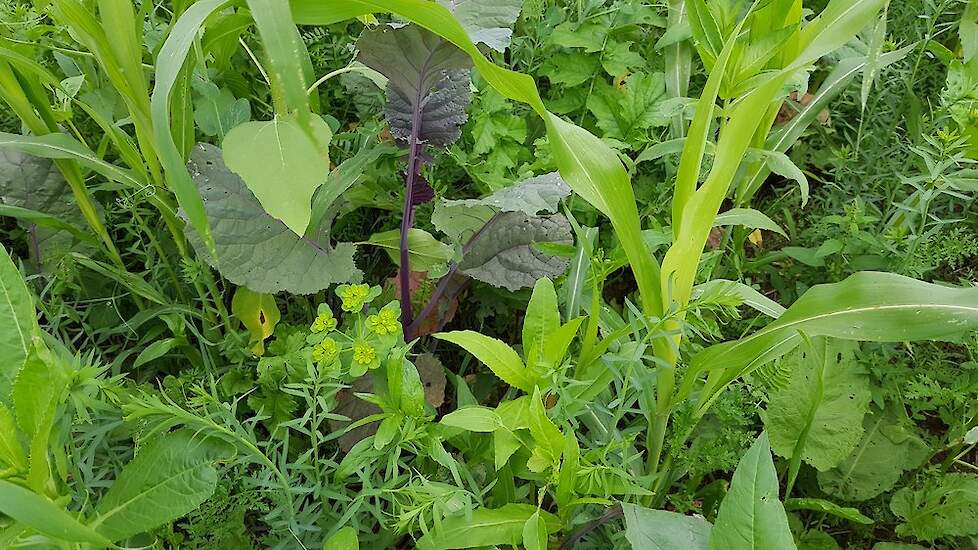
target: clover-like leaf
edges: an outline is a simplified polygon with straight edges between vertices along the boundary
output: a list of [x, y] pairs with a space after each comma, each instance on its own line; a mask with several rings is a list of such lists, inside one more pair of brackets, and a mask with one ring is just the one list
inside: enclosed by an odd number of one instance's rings
[[233, 283], [261, 293], [290, 292], [296, 294], [311, 294], [334, 284], [359, 281], [363, 274], [356, 268], [353, 258], [355, 246], [347, 242], [334, 246], [296, 235], [281, 221], [268, 214], [240, 178], [225, 167], [220, 148], [200, 143], [193, 150], [188, 168], [204, 201], [218, 256], [216, 260], [209, 255], [198, 234], [188, 226], [188, 239], [200, 255]]

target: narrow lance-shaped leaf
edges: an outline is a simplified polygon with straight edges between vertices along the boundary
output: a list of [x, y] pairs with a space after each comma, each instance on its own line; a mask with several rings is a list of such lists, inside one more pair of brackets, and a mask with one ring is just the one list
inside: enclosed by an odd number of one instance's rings
[[528, 393], [533, 391], [536, 381], [535, 377], [525, 366], [517, 353], [511, 348], [500, 340], [469, 330], [443, 333], [434, 335], [438, 339], [448, 341], [460, 346], [480, 360], [497, 376], [505, 382]]
[[417, 541], [417, 550], [446, 550], [512, 544], [522, 540], [524, 528], [528, 520], [536, 514], [542, 518], [548, 530], [555, 531], [559, 528], [559, 520], [551, 514], [540, 510], [535, 506], [523, 504], [508, 504], [497, 509], [479, 508], [470, 513], [453, 516], [442, 520], [441, 524]]
[[100, 547], [107, 547], [111, 545], [111, 541], [80, 522], [63, 508], [45, 497], [6, 480], [0, 479], [0, 512], [38, 532], [62, 541], [91, 544]]
[[716, 550], [764, 550], [776, 548], [787, 550], [796, 548], [789, 526], [785, 510], [779, 498], [779, 484], [766, 433], [762, 433], [740, 461], [732, 478], [729, 490], [721, 503], [710, 541], [710, 548]]
[[200, 236], [202, 243], [212, 256], [216, 256], [216, 249], [209, 227], [203, 201], [192, 181], [177, 146], [171, 129], [170, 104], [173, 91], [182, 68], [197, 35], [209, 16], [230, 4], [230, 0], [200, 0], [188, 8], [175, 23], [161, 49], [157, 59], [155, 83], [151, 99], [151, 109], [155, 138], [161, 163], [164, 169], [168, 185], [175, 194], [188, 219]]

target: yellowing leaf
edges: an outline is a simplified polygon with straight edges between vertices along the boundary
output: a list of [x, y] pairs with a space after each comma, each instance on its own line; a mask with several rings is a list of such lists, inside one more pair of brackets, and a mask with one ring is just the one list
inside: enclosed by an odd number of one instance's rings
[[239, 287], [232, 298], [232, 314], [239, 319], [249, 332], [251, 336], [252, 352], [260, 357], [264, 352], [264, 340], [271, 336], [281, 316], [272, 294], [263, 294], [254, 292], [244, 287]]

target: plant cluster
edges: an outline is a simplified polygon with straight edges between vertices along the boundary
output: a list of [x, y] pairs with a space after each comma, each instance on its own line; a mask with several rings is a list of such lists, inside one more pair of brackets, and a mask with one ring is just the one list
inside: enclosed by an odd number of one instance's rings
[[973, 548], [978, 542], [978, 217], [978, 3], [974, 0], [465, 0], [0, 0], [0, 548], [356, 549], [369, 548], [684, 549]]

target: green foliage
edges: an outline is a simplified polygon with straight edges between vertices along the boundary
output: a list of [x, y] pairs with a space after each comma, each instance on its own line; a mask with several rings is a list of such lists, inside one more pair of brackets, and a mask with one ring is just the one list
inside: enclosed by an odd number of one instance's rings
[[869, 377], [862, 373], [854, 357], [854, 344], [819, 338], [812, 341], [810, 346], [805, 346], [791, 358], [786, 358], [791, 374], [785, 386], [773, 392], [763, 416], [766, 430], [772, 441], [772, 449], [781, 456], [803, 460], [821, 471], [834, 467], [852, 452], [862, 435], [862, 421], [870, 401]]
[[973, 3], [954, 0], [581, 1], [290, 0], [142, 2], [60, 0], [46, 5], [0, 0], [0, 357], [0, 546], [81, 549], [121, 546], [199, 548], [725, 548], [964, 548], [972, 538], [978, 380], [975, 279], [976, 14]]
[[710, 539], [710, 548], [752, 549], [773, 547], [784, 548], [794, 548], [794, 542], [788, 527], [787, 517], [778, 495], [778, 481], [771, 454], [767, 435], [763, 432], [741, 460], [732, 478], [730, 488], [720, 507]]

